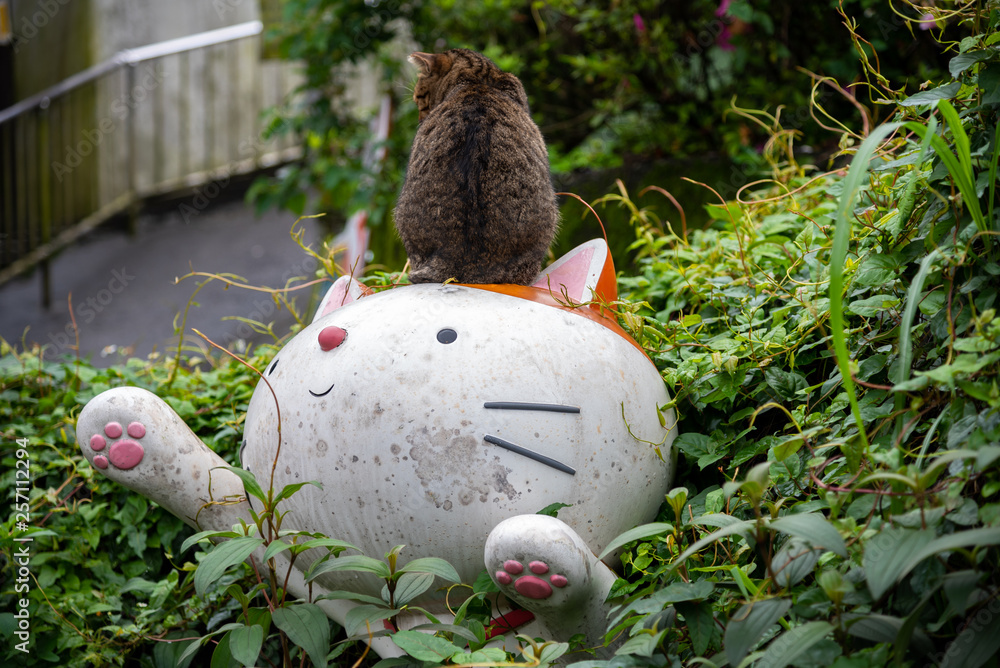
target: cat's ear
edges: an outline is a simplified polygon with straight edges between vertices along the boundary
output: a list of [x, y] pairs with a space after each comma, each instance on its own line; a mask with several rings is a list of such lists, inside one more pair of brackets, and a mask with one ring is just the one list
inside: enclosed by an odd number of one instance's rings
[[581, 303], [590, 301], [611, 302], [618, 300], [614, 265], [608, 246], [604, 239], [593, 239], [578, 246], [543, 270], [532, 286], [550, 290], [557, 297], [565, 295], [574, 302]]
[[414, 52], [408, 56], [408, 61], [418, 67], [421, 74], [427, 74], [432, 70], [435, 60], [435, 55], [421, 52]]
[[347, 304], [355, 301], [365, 294], [364, 287], [350, 276], [342, 276], [336, 280], [327, 292], [320, 304], [312, 321], [315, 322], [324, 316]]

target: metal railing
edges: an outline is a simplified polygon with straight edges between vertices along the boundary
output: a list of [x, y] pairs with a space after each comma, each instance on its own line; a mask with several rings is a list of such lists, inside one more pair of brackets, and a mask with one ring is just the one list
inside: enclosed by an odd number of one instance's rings
[[260, 123], [260, 110], [280, 103], [296, 84], [291, 64], [280, 61], [267, 61], [260, 59], [262, 23], [254, 21], [121, 52], [110, 58], [0, 112], [0, 285], [38, 264], [43, 272], [43, 300], [48, 300], [48, 261], [54, 254], [113, 216], [128, 214], [133, 222], [141, 200], [245, 173], [295, 158], [301, 152], [294, 139], [265, 140]]

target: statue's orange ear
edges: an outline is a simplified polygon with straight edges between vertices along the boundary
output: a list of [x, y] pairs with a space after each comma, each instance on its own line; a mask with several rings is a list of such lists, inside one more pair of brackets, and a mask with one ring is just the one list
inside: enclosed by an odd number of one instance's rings
[[607, 243], [602, 239], [593, 239], [575, 248], [543, 270], [532, 286], [547, 289], [557, 296], [565, 293], [573, 302], [582, 303], [590, 301], [611, 302], [618, 300], [614, 265]]
[[426, 74], [432, 70], [436, 55], [420, 52], [413, 52], [408, 58], [409, 62], [417, 66], [421, 74]]

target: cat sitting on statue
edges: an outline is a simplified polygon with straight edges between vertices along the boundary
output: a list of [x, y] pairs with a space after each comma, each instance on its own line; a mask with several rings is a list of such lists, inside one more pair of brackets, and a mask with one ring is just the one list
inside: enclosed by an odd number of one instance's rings
[[420, 69], [413, 96], [419, 111], [419, 127], [414, 140], [405, 179], [394, 214], [396, 226], [412, 267], [409, 276], [411, 283], [444, 282], [450, 279], [469, 284], [530, 284], [538, 274], [558, 226], [559, 213], [551, 180], [546, 147], [540, 132], [531, 117], [524, 88], [517, 77], [500, 69], [484, 55], [465, 49], [453, 49], [440, 54], [414, 53], [408, 59]]

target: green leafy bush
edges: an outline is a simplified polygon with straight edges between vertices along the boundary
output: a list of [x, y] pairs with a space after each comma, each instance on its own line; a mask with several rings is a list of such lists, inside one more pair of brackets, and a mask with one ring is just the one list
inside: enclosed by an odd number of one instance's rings
[[[810, 114], [810, 101], [817, 99], [836, 115], [846, 115], [853, 105], [828, 85], [810, 93], [808, 72], [818, 72], [845, 83], [861, 79], [865, 69], [852, 52], [850, 32], [836, 28], [847, 13], [870, 35], [860, 46], [894, 85], [915, 91], [921, 82], [942, 72], [945, 62], [929, 31], [915, 30], [907, 23], [924, 13], [921, 3], [905, 1], [898, 8], [880, 0], [824, 0], [805, 3], [794, 0], [671, 0], [665, 1], [625, 0], [608, 5], [567, 0], [528, 3], [521, 0], [486, 0], [477, 2], [286, 0], [281, 21], [270, 35], [281, 57], [304, 62], [304, 79], [294, 99], [273, 113], [271, 131], [300, 137], [306, 154], [272, 178], [257, 180], [247, 197], [259, 208], [282, 206], [297, 214], [320, 211], [339, 218], [365, 208], [376, 230], [376, 258], [391, 267], [404, 260], [388, 225], [418, 121], [411, 95], [416, 70], [404, 60], [413, 48], [429, 52], [464, 46], [482, 52], [523, 80], [533, 113], [548, 143], [554, 172], [613, 167], [637, 161], [718, 154], [734, 156], [748, 174], [755, 170], [757, 146], [767, 140], [767, 131], [748, 121], [723, 122], [735, 97], [741, 108], [782, 108], [785, 125], [799, 130], [802, 142], [822, 151], [830, 136]], [[376, 110], [354, 108], [346, 95], [361, 62], [370, 65], [375, 90], [392, 102], [392, 133], [385, 145], [385, 163], [372, 170], [369, 122]], [[950, 34], [954, 29], [944, 20], [941, 27]]]
[[995, 78], [1000, 71], [1000, 10], [985, 17], [965, 17], [984, 31], [962, 41], [949, 66], [955, 80], [907, 98], [889, 97], [897, 116], [867, 137], [845, 136], [851, 167], [818, 174], [774, 157], [775, 185], [712, 208], [718, 224], [685, 237], [656, 229], [657, 218], [622, 195], [613, 197], [633, 210], [643, 271], [621, 281], [632, 310], [623, 319], [656, 357], [681, 415], [676, 442], [690, 468], [668, 498], [665, 520], [672, 524], [661, 540], [640, 543], [629, 555], [629, 576], [617, 592], [628, 597], [611, 625], [631, 635], [623, 651], [635, 665], [683, 664], [693, 657], [710, 657], [710, 664], [877, 666], [889, 663], [976, 666], [995, 660], [1000, 644], [998, 560], [1000, 468], [1000, 322], [996, 310], [1000, 272], [996, 180], [1000, 151]]
[[[0, 624], [4, 645], [0, 653], [6, 665], [49, 665], [82, 666], [123, 665], [126, 659], [145, 656], [146, 665], [172, 666], [177, 644], [160, 641], [192, 636], [192, 630], [214, 628], [231, 604], [217, 592], [196, 597], [189, 574], [195, 564], [182, 561], [180, 546], [190, 531], [177, 517], [95, 473], [80, 453], [75, 434], [75, 419], [85, 402], [112, 386], [132, 385], [160, 393], [204, 441], [232, 462], [238, 449], [240, 424], [256, 380], [241, 364], [222, 364], [204, 371], [188, 367], [176, 368], [167, 360], [135, 360], [107, 369], [97, 369], [84, 362], [46, 359], [43, 349], [16, 352], [4, 341], [0, 345], [0, 422], [3, 426], [0, 480], [9, 509], [19, 503], [18, 490], [27, 497], [27, 534], [15, 528], [20, 518], [11, 512], [0, 526], [0, 560], [3, 566]], [[29, 654], [17, 650], [15, 614], [21, 597], [29, 601], [30, 627]], [[26, 590], [15, 590], [18, 564], [15, 558], [25, 546], [30, 554]], [[29, 463], [27, 485], [17, 486], [17, 461]], [[30, 536], [31, 543], [16, 542], [15, 537]], [[263, 346], [260, 355], [274, 354]]]

